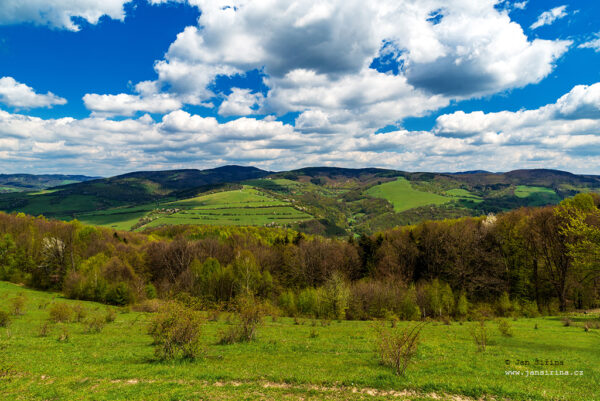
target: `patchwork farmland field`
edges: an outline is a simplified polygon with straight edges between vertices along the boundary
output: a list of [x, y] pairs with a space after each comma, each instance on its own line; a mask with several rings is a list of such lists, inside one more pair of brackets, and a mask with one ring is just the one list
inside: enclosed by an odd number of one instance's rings
[[[227, 314], [222, 314], [218, 321], [205, 321], [202, 331], [202, 357], [194, 361], [159, 362], [154, 356], [151, 337], [146, 332], [152, 314], [119, 309], [114, 320], [97, 333], [87, 333], [84, 322], [50, 323], [45, 334], [40, 335], [40, 330], [48, 319], [53, 304], [81, 305], [89, 317], [104, 315], [109, 307], [91, 302], [67, 300], [57, 294], [35, 291], [0, 281], [0, 309], [5, 310], [16, 295], [22, 294], [26, 301], [23, 315], [13, 317], [9, 326], [0, 330], [0, 389], [5, 399], [50, 400], [68, 399], [91, 400], [137, 399], [142, 400], [238, 400], [242, 399], [281, 400], [317, 399], [322, 400], [419, 400], [448, 399], [464, 401], [479, 400], [599, 400], [600, 356], [597, 351], [599, 330], [583, 331], [582, 322], [598, 319], [597, 314], [571, 315], [574, 325], [565, 328], [558, 317], [520, 319], [510, 322], [514, 330], [513, 337], [499, 335], [496, 322], [488, 322], [490, 337], [486, 352], [478, 351], [469, 333], [477, 322], [452, 323], [448, 326], [435, 321], [425, 326], [416, 358], [404, 377], [397, 376], [388, 368], [379, 364], [374, 348], [375, 335], [374, 326], [390, 322], [332, 321], [266, 317], [256, 340], [232, 345], [217, 345], [218, 333], [229, 326]], [[524, 371], [529, 369], [517, 361], [535, 361], [564, 361], [561, 370], [582, 371], [582, 376], [507, 376], [505, 371]], [[535, 370], [556, 370], [551, 366], [536, 366]], [[68, 340], [56, 340], [64, 333], [68, 333]], [[399, 322], [399, 328], [411, 323]]]
[[231, 225], [263, 225], [271, 223], [278, 225], [303, 221], [313, 218], [310, 215], [293, 207], [291, 203], [276, 199], [253, 187], [244, 186], [240, 189], [213, 193], [183, 200], [144, 205], [135, 207], [113, 209], [77, 216], [80, 220], [86, 223], [127, 230], [142, 227], [154, 227], [162, 225], [189, 224]]

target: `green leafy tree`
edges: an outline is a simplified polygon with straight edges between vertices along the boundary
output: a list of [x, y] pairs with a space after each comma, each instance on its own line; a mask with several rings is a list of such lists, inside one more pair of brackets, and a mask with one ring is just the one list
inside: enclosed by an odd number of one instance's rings
[[0, 237], [0, 280], [9, 280], [13, 272], [15, 261], [15, 255], [17, 248], [15, 242], [10, 234], [5, 234]]
[[469, 309], [469, 304], [465, 293], [461, 292], [456, 304], [456, 315], [461, 318], [463, 318], [467, 316]]
[[330, 316], [336, 319], [344, 319], [349, 303], [350, 293], [350, 289], [343, 275], [335, 271], [327, 281], [324, 287], [324, 293]]

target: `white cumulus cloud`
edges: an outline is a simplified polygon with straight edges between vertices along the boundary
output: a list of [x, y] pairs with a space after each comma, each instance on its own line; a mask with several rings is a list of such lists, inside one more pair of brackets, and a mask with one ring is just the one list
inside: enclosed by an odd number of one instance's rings
[[567, 14], [566, 10], [567, 6], [563, 5], [564, 6], [559, 6], [551, 9], [540, 14], [538, 18], [530, 27], [530, 29], [536, 29], [546, 25], [550, 25], [559, 19], [564, 18]]
[[464, 139], [474, 144], [487, 144], [507, 146], [516, 148], [531, 145], [541, 150], [547, 149], [553, 152], [564, 152], [571, 156], [579, 154], [592, 154], [600, 157], [600, 82], [592, 85], [579, 85], [553, 103], [533, 110], [507, 111], [488, 113], [479, 111], [468, 113], [460, 111], [438, 117], [433, 131], [437, 136]]
[[221, 104], [218, 110], [218, 113], [223, 116], [245, 116], [257, 113], [264, 100], [262, 93], [252, 93], [249, 89], [232, 88], [232, 91]]
[[109, 95], [89, 94], [85, 94], [83, 100], [85, 105], [94, 115], [107, 116], [130, 116], [139, 111], [144, 112], [165, 114], [164, 113], [179, 109], [182, 105], [180, 101], [171, 97], [167, 94], [152, 94], [145, 96], [126, 94]]
[[277, 170], [313, 165], [333, 165], [351, 167], [375, 166], [416, 171], [450, 171], [494, 168], [499, 171], [520, 168], [559, 168], [577, 172], [599, 173], [600, 159], [600, 82], [590, 86], [578, 85], [555, 102], [537, 109], [491, 113], [478, 112], [466, 113], [461, 111], [439, 117], [433, 131], [409, 131], [404, 129], [378, 134], [361, 126], [335, 120], [336, 114], [310, 109], [300, 114], [293, 125], [274, 120], [240, 117], [221, 124], [215, 117], [205, 117], [182, 110], [172, 111], [156, 121], [149, 116], [112, 120], [98, 115], [83, 119], [64, 118], [44, 119], [0, 110], [0, 169], [7, 171], [30, 169], [46, 169], [50, 165], [57, 171], [107, 175], [140, 169], [203, 168], [226, 164], [252, 164], [266, 169]]
[[[369, 2], [354, 0], [308, 0], [303, 2], [242, 0], [187, 0], [202, 11], [197, 26], [187, 27], [171, 45], [163, 60], [158, 61], [155, 66], [158, 77], [156, 85], [174, 94], [185, 103], [200, 104], [214, 97], [211, 85], [217, 76], [241, 74], [257, 68], [267, 75], [266, 83], [270, 90], [264, 101], [264, 109], [279, 113], [320, 109], [334, 120], [344, 114], [351, 115], [357, 120], [383, 116], [381, 123], [397, 121], [409, 115], [421, 115], [446, 104], [451, 100], [482, 96], [539, 82], [551, 72], [557, 59], [566, 52], [572, 42], [557, 40], [528, 40], [521, 27], [510, 19], [508, 12], [496, 8], [497, 0], [466, 1], [462, 0], [381, 0]], [[401, 67], [397, 75], [370, 68], [373, 60], [386, 56]], [[353, 82], [382, 90], [381, 94], [372, 89], [364, 96], [357, 91], [352, 95]], [[430, 16], [437, 13], [440, 18], [436, 23], [431, 22]]]
[[132, 0], [2, 0], [0, 7], [0, 25], [16, 24], [21, 23], [33, 23], [39, 25], [47, 25], [54, 28], [77, 31], [81, 28], [73, 21], [73, 17], [78, 17], [83, 19], [92, 24], [96, 24], [102, 16], [107, 16], [113, 19], [119, 20], [123, 20], [125, 16], [123, 5]]
[[55, 105], [62, 105], [67, 103], [66, 99], [57, 96], [51, 92], [47, 92], [46, 94], [39, 94], [34, 91], [34, 89], [22, 83], [17, 82], [13, 77], [2, 77], [0, 80], [0, 102], [12, 107], [21, 108], [51, 107]]
[[600, 32], [595, 34], [595, 38], [590, 40], [583, 43], [578, 46], [580, 48], [587, 48], [592, 49], [596, 52], [600, 52]]

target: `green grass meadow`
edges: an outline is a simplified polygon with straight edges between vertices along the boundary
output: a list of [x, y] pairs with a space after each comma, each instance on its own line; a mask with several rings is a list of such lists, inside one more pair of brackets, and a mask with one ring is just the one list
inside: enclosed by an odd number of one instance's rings
[[[434, 321], [425, 326], [415, 362], [404, 377], [397, 376], [387, 367], [380, 365], [374, 351], [374, 325], [388, 322], [334, 321], [324, 326], [320, 320], [300, 319], [297, 325], [292, 318], [266, 318], [255, 341], [230, 345], [216, 345], [219, 331], [229, 326], [224, 316], [217, 322], [206, 322], [203, 327], [203, 357], [194, 361], [159, 362], [154, 359], [152, 341], [146, 330], [151, 314], [119, 310], [114, 322], [107, 324], [101, 333], [86, 335], [83, 323], [55, 323], [46, 337], [39, 336], [39, 328], [48, 317], [48, 310], [53, 301], [84, 305], [90, 315], [105, 313], [107, 306], [90, 302], [66, 300], [57, 294], [34, 291], [0, 281], [0, 309], [8, 310], [11, 298], [22, 292], [27, 299], [24, 315], [12, 317], [11, 325], [0, 329], [0, 393], [2, 399], [19, 400], [305, 400], [405, 399], [416, 400], [446, 399], [459, 400], [600, 400], [600, 330], [595, 329], [585, 332], [582, 327], [564, 327], [558, 317], [510, 320], [514, 334], [511, 338], [501, 336], [495, 322], [487, 322], [490, 338], [486, 352], [479, 352], [469, 333], [475, 322], [443, 324]], [[554, 370], [551, 366], [527, 368], [517, 361], [532, 361], [536, 359], [564, 361], [561, 370], [583, 371], [583, 376], [506, 376], [505, 370]], [[571, 318], [580, 326], [585, 319], [598, 319], [598, 315], [589, 314]], [[58, 335], [65, 329], [70, 333], [69, 342], [58, 342]]]
[[434, 205], [438, 205], [450, 202], [452, 198], [439, 195], [433, 193], [420, 191], [413, 189], [409, 181], [404, 178], [398, 178], [397, 180], [377, 185], [368, 189], [365, 193], [373, 197], [386, 199], [392, 204], [396, 212], [400, 212], [421, 206]]
[[552, 196], [556, 195], [555, 191], [549, 188], [528, 186], [522, 185], [517, 185], [514, 191], [515, 196], [520, 198], [524, 198], [529, 197], [535, 194], [544, 194]]
[[529, 206], [542, 206], [550, 204], [555, 204], [559, 202], [560, 198], [553, 189], [544, 187], [537, 187], [531, 186], [519, 185], [514, 188], [514, 195], [519, 198], [523, 198], [527, 199]]
[[481, 203], [483, 201], [481, 197], [474, 194], [465, 189], [461, 188], [457, 188], [455, 189], [451, 189], [444, 192], [449, 196], [460, 199], [473, 201], [473, 202], [477, 203]]

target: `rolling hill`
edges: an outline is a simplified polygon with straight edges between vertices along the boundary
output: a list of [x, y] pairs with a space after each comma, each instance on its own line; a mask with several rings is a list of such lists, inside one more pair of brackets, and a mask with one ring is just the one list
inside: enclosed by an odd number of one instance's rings
[[281, 172], [270, 172], [253, 167], [226, 166], [205, 170], [180, 170], [135, 172], [108, 178], [94, 179], [32, 191], [0, 194], [0, 211], [21, 212], [66, 220], [77, 219], [87, 223], [127, 230], [142, 230], [147, 227], [174, 224], [255, 225], [289, 227], [310, 233], [340, 236], [351, 234], [370, 233], [399, 225], [412, 224], [428, 219], [455, 218], [501, 212], [525, 206], [540, 206], [559, 203], [564, 198], [585, 191], [600, 191], [600, 176], [578, 175], [556, 170], [519, 170], [503, 173], [480, 171], [449, 173], [407, 172], [376, 168], [354, 169], [330, 167], [313, 167]]
[[18, 192], [27, 191], [41, 190], [52, 187], [97, 179], [100, 177], [90, 177], [82, 175], [60, 175], [56, 174], [46, 175], [18, 174], [0, 174], [0, 193]]

